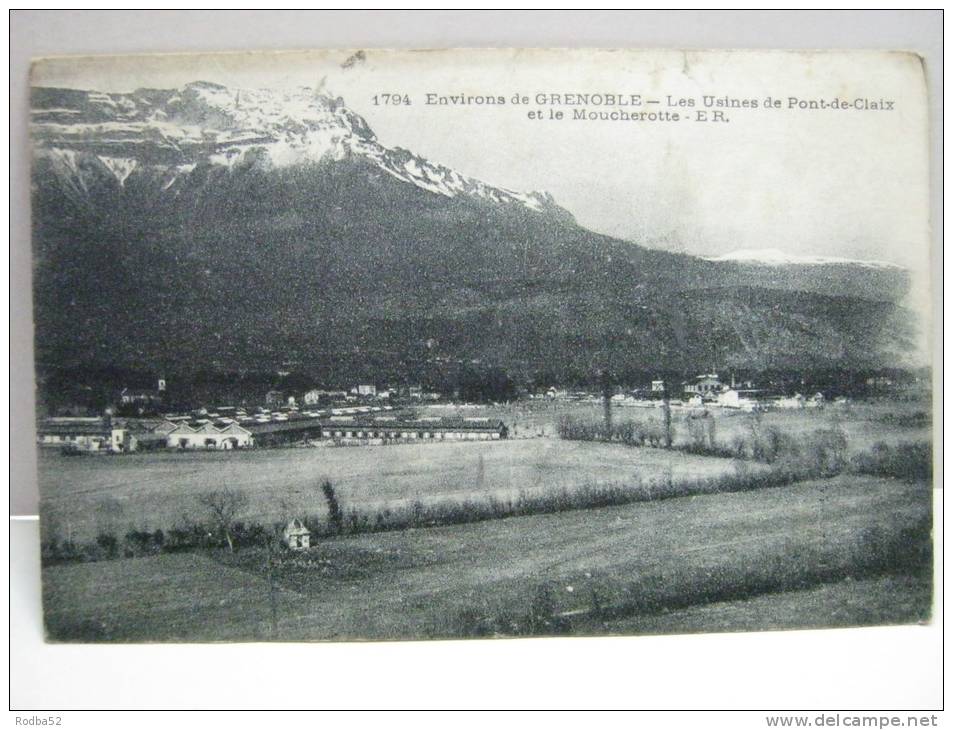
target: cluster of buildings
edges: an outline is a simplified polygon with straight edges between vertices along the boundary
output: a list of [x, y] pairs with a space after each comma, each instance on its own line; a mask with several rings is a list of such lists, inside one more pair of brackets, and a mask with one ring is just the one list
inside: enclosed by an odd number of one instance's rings
[[198, 422], [162, 420], [158, 422], [146, 419], [115, 419], [107, 417], [81, 418], [71, 417], [42, 419], [37, 426], [37, 441], [41, 447], [57, 447], [68, 453], [120, 453], [151, 449], [189, 449], [224, 450], [246, 448], [254, 445], [253, 432], [235, 423]]
[[[619, 389], [609, 398], [614, 406], [654, 408], [661, 407], [667, 394], [673, 407], [714, 407], [751, 412], [761, 410], [811, 408], [826, 404], [825, 396], [819, 392], [809, 396], [798, 393], [788, 396], [769, 389], [756, 387], [752, 381], [736, 382], [733, 376], [729, 382], [723, 382], [717, 373], [706, 373], [682, 382], [675, 386], [660, 379], [651, 381], [650, 387], [630, 390]], [[599, 390], [573, 391], [552, 387], [529, 395], [529, 399], [562, 400], [594, 404], [603, 401], [603, 394]], [[846, 398], [837, 398], [836, 403], [845, 402]]]
[[[757, 387], [752, 381], [736, 382], [733, 375], [729, 382], [723, 382], [717, 373], [705, 373], [680, 383], [676, 387], [662, 379], [652, 380], [649, 387], [630, 390], [619, 389], [610, 399], [614, 406], [627, 407], [657, 408], [662, 406], [667, 394], [673, 407], [713, 407], [750, 412], [761, 410], [811, 408], [825, 405], [826, 399], [822, 393], [806, 396], [799, 393], [784, 395], [770, 389]], [[552, 387], [545, 391], [530, 395], [530, 398], [596, 403], [603, 401], [602, 393], [594, 391], [568, 391]], [[839, 398], [836, 402], [842, 402], [847, 399]]]
[[[347, 389], [331, 389], [316, 387], [308, 389], [296, 388], [283, 389], [273, 388], [253, 399], [263, 403], [266, 408], [277, 408], [339, 404], [363, 404], [397, 402], [408, 404], [440, 401], [443, 397], [441, 393], [428, 390], [420, 385], [405, 385], [398, 387], [380, 387], [372, 383], [359, 383]], [[165, 378], [159, 378], [155, 388], [124, 388], [117, 394], [114, 403], [119, 413], [142, 415], [160, 412], [168, 403]]]
[[[313, 389], [293, 395], [275, 389], [264, 396], [265, 405], [256, 409], [232, 406], [148, 416], [141, 409], [137, 416], [68, 417], [45, 418], [38, 425], [38, 441], [41, 446], [58, 447], [72, 453], [119, 453], [146, 450], [231, 450], [296, 442], [385, 443], [423, 441], [499, 440], [509, 437], [506, 425], [497, 419], [454, 417], [419, 417], [405, 407], [440, 399], [440, 395], [412, 385], [396, 390], [359, 383], [348, 390]], [[650, 388], [617, 393], [610, 398], [614, 406], [660, 407], [667, 393], [673, 406], [714, 407], [748, 412], [772, 409], [794, 409], [818, 407], [826, 403], [823, 394], [782, 396], [749, 382], [722, 382], [717, 373], [704, 373], [673, 387], [662, 380], [652, 380]], [[161, 379], [156, 390], [123, 389], [117, 401], [121, 406], [148, 407], [150, 414], [161, 410], [166, 383]], [[564, 391], [551, 388], [528, 397], [601, 402], [601, 393]]]
[[433, 402], [441, 400], [442, 394], [426, 390], [421, 386], [410, 385], [399, 388], [384, 387], [379, 389], [375, 384], [356, 384], [348, 390], [336, 390], [320, 388], [313, 388], [297, 395], [281, 390], [270, 390], [264, 398], [267, 406], [294, 406], [301, 403], [310, 407], [328, 403], [383, 402], [395, 401], [399, 399], [412, 402], [419, 401]]
[[717, 373], [701, 374], [681, 384], [684, 400], [691, 406], [701, 406], [712, 405], [729, 409], [737, 409], [750, 412], [775, 408], [792, 409], [818, 407], [824, 404], [825, 396], [819, 392], [809, 397], [796, 393], [791, 396], [780, 395], [763, 388], [758, 388], [750, 381], [738, 384], [732, 375], [730, 383], [722, 382]]
[[389, 407], [369, 407], [365, 406], [314, 411], [297, 411], [259, 412], [250, 416], [240, 409], [223, 407], [210, 414], [206, 409], [189, 414], [167, 414], [160, 419], [114, 418], [108, 416], [93, 418], [46, 418], [37, 425], [38, 444], [45, 447], [57, 447], [68, 453], [125, 453], [143, 450], [208, 451], [232, 450], [294, 442], [323, 441], [358, 444], [427, 441], [501, 440], [508, 437], [508, 428], [499, 419], [471, 418], [418, 417], [411, 412], [395, 412]]
[[[433, 428], [419, 428], [410, 416], [384, 418], [379, 415], [395, 409], [388, 401], [417, 402], [440, 400], [440, 395], [416, 386], [379, 390], [375, 384], [360, 383], [347, 390], [312, 389], [296, 395], [280, 390], [271, 390], [264, 395], [262, 407], [222, 406], [210, 409], [202, 408], [185, 413], [162, 413], [166, 394], [166, 381], [160, 377], [155, 388], [122, 388], [115, 400], [115, 408], [108, 409], [104, 416], [43, 418], [38, 424], [38, 442], [41, 446], [58, 447], [69, 453], [120, 453], [151, 449], [188, 450], [232, 450], [289, 442], [336, 438], [366, 440], [374, 439], [451, 438], [466, 439], [486, 430], [486, 439], [499, 438], [501, 431], [466, 423], [431, 424]], [[377, 416], [387, 421], [386, 428], [376, 421]], [[345, 428], [353, 423], [359, 427]]]
[[[617, 393], [610, 398], [615, 406], [661, 407], [666, 393], [671, 397], [670, 405], [678, 407], [712, 407], [749, 412], [774, 409], [795, 409], [820, 407], [827, 401], [822, 393], [807, 396], [797, 393], [789, 396], [780, 394], [769, 389], [756, 387], [750, 380], [738, 384], [732, 376], [730, 382], [722, 382], [717, 373], [706, 373], [682, 382], [676, 388], [667, 387], [665, 380], [653, 380], [649, 391], [635, 391], [628, 393]], [[841, 398], [837, 402], [846, 400]]]

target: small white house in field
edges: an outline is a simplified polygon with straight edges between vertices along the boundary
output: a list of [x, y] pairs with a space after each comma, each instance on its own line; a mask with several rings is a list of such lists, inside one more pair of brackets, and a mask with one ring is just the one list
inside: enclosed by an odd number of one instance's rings
[[285, 528], [283, 534], [283, 540], [290, 550], [302, 550], [310, 547], [310, 532], [299, 519], [293, 518]]

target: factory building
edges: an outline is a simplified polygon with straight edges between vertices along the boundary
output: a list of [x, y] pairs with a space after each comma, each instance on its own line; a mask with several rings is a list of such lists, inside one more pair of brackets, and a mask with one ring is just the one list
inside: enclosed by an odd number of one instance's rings
[[425, 418], [415, 419], [384, 416], [375, 418], [349, 417], [339, 417], [322, 420], [322, 439], [369, 441], [450, 441], [473, 440], [500, 440], [508, 437], [508, 429], [503, 422], [497, 419], [479, 418]]

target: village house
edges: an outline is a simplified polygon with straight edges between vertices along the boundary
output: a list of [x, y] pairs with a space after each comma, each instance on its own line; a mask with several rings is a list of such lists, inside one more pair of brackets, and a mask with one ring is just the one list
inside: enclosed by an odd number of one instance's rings
[[752, 389], [744, 389], [728, 388], [717, 395], [717, 405], [724, 408], [737, 409], [749, 412], [753, 412], [758, 408], [759, 402], [759, 397], [763, 395], [763, 391]]
[[131, 423], [114, 422], [109, 441], [109, 450], [116, 454], [122, 454], [156, 445], [156, 439], [162, 439], [162, 435], [153, 432], [154, 425], [150, 426]]
[[158, 424], [152, 423], [146, 423], [130, 420], [125, 422], [119, 421], [114, 423], [111, 433], [110, 450], [114, 453], [127, 453], [142, 450], [166, 447], [167, 429], [175, 426], [165, 421]]
[[157, 391], [153, 391], [146, 389], [139, 389], [123, 388], [120, 394], [120, 402], [125, 405], [140, 404], [148, 405], [161, 402], [161, 396]]
[[265, 404], [270, 407], [275, 407], [283, 405], [285, 401], [285, 396], [283, 392], [279, 390], [269, 390], [265, 396]]
[[310, 532], [299, 519], [293, 518], [284, 529], [283, 536], [283, 543], [291, 550], [302, 550], [310, 548]]
[[716, 373], [700, 375], [691, 380], [682, 382], [683, 392], [689, 395], [696, 394], [707, 400], [716, 397], [718, 392], [722, 390], [723, 386]]
[[317, 405], [323, 401], [330, 402], [346, 400], [347, 392], [342, 390], [313, 389], [306, 392], [303, 397], [303, 400], [306, 405]]
[[144, 389], [123, 388], [118, 397], [118, 406], [121, 411], [142, 413], [153, 412], [162, 406], [163, 402], [163, 391]]

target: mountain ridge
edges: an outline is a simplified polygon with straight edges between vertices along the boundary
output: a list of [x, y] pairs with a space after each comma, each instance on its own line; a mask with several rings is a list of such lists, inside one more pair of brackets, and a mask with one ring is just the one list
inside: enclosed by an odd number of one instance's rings
[[[606, 368], [709, 367], [713, 361], [726, 364], [866, 367], [903, 362], [909, 353], [910, 317], [898, 304], [908, 284], [904, 272], [843, 265], [810, 269], [754, 266], [654, 250], [587, 230], [545, 193], [520, 193], [485, 184], [399, 148], [382, 147], [366, 123], [337, 99], [312, 91], [239, 91], [201, 82], [170, 90], [139, 90], [128, 95], [34, 88], [33, 181], [36, 328], [38, 361], [146, 364], [164, 369], [212, 367], [269, 368], [283, 361], [316, 363], [321, 372], [374, 376], [434, 361], [477, 362], [529, 374], [546, 368], [567, 379]], [[859, 308], [849, 296], [862, 295], [872, 303]]]
[[[303, 88], [293, 91], [231, 90], [219, 84], [197, 80], [174, 92], [140, 89], [129, 94], [103, 94], [99, 92], [66, 92], [46, 87], [34, 88], [31, 128], [39, 154], [66, 157], [66, 165], [75, 169], [75, 156], [69, 153], [78, 150], [94, 154], [121, 184], [142, 164], [190, 173], [201, 161], [228, 167], [246, 161], [281, 167], [357, 155], [373, 161], [380, 169], [400, 180], [448, 197], [466, 193], [497, 202], [515, 202], [537, 211], [554, 204], [549, 193], [522, 193], [489, 185], [428, 161], [400, 147], [383, 147], [363, 118], [346, 108], [342, 99]], [[67, 98], [79, 103], [77, 109], [66, 108]]]

